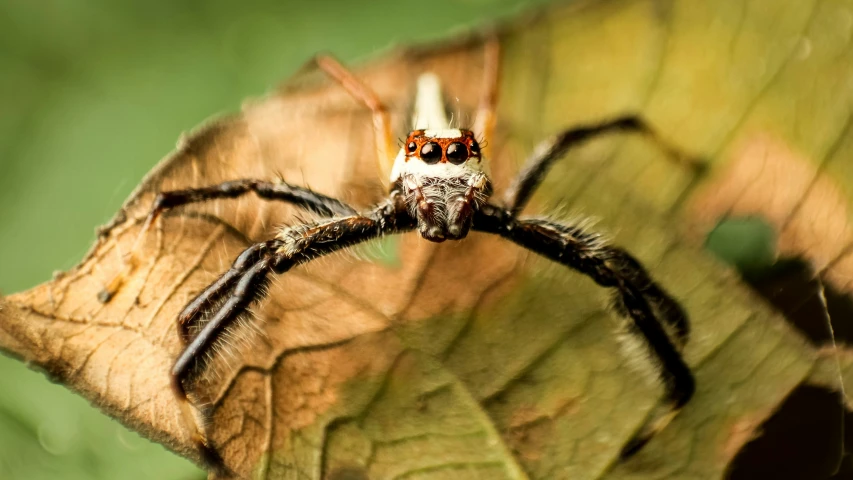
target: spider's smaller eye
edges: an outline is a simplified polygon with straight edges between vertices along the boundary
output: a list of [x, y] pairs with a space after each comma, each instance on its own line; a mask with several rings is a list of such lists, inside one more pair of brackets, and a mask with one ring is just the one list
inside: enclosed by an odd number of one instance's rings
[[428, 142], [421, 147], [420, 153], [420, 157], [425, 163], [429, 164], [433, 164], [438, 162], [441, 160], [442, 154], [441, 148], [438, 143], [434, 142]]
[[457, 165], [464, 163], [468, 157], [468, 151], [467, 146], [459, 142], [455, 142], [450, 144], [447, 148], [446, 154], [449, 161], [454, 164]]
[[415, 152], [417, 148], [417, 144], [413, 141], [412, 141], [407, 144], [407, 149], [408, 153], [413, 153]]
[[480, 155], [480, 147], [477, 141], [472, 141], [470, 148], [471, 150], [471, 155], [476, 156]]

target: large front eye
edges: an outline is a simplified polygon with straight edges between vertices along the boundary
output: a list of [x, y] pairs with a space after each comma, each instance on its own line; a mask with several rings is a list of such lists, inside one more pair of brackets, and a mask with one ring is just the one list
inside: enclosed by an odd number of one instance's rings
[[468, 151], [467, 146], [459, 142], [455, 142], [450, 144], [447, 148], [446, 154], [449, 161], [454, 164], [457, 165], [464, 163], [468, 157]]
[[440, 161], [442, 156], [441, 148], [438, 143], [434, 142], [428, 142], [421, 147], [420, 153], [420, 157], [425, 163], [430, 164], [434, 164]]

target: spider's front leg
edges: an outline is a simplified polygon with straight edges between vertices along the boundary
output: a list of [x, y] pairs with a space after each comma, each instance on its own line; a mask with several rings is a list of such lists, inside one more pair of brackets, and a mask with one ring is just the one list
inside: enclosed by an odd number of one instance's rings
[[309, 189], [288, 184], [284, 182], [271, 182], [252, 179], [241, 179], [206, 187], [162, 192], [158, 193], [140, 232], [131, 248], [126, 260], [126, 268], [110, 280], [98, 295], [98, 299], [104, 304], [110, 301], [138, 261], [136, 255], [142, 241], [156, 220], [167, 210], [194, 203], [226, 198], [236, 198], [254, 191], [262, 199], [286, 202], [323, 216], [344, 215], [351, 215], [356, 212], [353, 208], [338, 200], [318, 193]]
[[212, 412], [202, 411], [201, 427], [196, 427], [187, 396], [187, 388], [201, 373], [214, 348], [252, 304], [261, 298], [270, 281], [270, 273], [280, 274], [313, 259], [383, 235], [410, 230], [415, 227], [415, 220], [408, 214], [401, 195], [394, 192], [390, 201], [366, 213], [334, 218], [311, 224], [284, 228], [275, 239], [251, 246], [237, 258], [230, 269], [188, 304], [180, 315], [178, 329], [185, 346], [172, 368], [171, 374], [173, 390], [181, 406], [185, 422], [192, 432], [203, 462], [211, 469], [224, 474], [228, 472], [205, 430]]
[[[635, 133], [645, 136], [662, 150], [675, 163], [683, 165], [695, 171], [701, 171], [705, 164], [701, 159], [688, 156], [675, 146], [668, 143], [640, 116], [628, 115], [599, 123], [575, 127], [567, 130], [545, 141], [536, 148], [512, 183], [504, 196], [504, 204], [510, 216], [515, 219], [526, 205], [555, 162], [566, 155], [568, 151], [581, 145], [591, 139], [607, 134], [620, 132]], [[678, 304], [653, 282], [644, 290], [644, 297], [667, 324], [674, 329], [678, 346], [683, 348], [689, 336], [689, 325]]]
[[[621, 312], [627, 314], [637, 331], [645, 338], [658, 365], [659, 376], [665, 388], [668, 407], [667, 411], [648, 422], [622, 450], [622, 456], [627, 457], [639, 450], [653, 435], [662, 429], [689, 400], [695, 391], [695, 379], [680, 353], [689, 333], [686, 315], [678, 303], [650, 278], [649, 274], [635, 258], [620, 248], [605, 245], [597, 235], [576, 226], [567, 226], [545, 220], [519, 220], [509, 211], [486, 203], [475, 216], [473, 229], [499, 235], [538, 254], [588, 275], [599, 285], [615, 289], [619, 295]], [[675, 344], [660, 319], [673, 329]]]

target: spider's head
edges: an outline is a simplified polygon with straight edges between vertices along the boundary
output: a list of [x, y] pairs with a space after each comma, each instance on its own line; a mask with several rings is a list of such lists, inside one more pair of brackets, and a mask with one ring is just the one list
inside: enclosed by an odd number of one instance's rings
[[472, 131], [463, 129], [420, 129], [410, 132], [395, 162], [390, 181], [405, 195], [409, 211], [417, 219], [421, 235], [428, 240], [439, 242], [449, 239], [460, 239], [466, 236], [470, 228], [474, 211], [482, 205], [491, 193], [491, 184], [487, 175], [486, 162]]

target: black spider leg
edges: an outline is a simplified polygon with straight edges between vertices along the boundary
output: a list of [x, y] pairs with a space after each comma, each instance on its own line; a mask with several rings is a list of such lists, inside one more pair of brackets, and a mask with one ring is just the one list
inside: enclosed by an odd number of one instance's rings
[[[222, 334], [255, 302], [261, 297], [270, 280], [270, 273], [281, 274], [300, 264], [347, 247], [388, 234], [398, 233], [413, 229], [416, 223], [407, 212], [400, 195], [392, 193], [392, 200], [365, 214], [358, 214], [285, 229], [275, 239], [249, 247], [234, 262], [231, 269], [189, 303], [182, 313], [178, 328], [182, 339], [188, 340], [190, 335], [186, 328], [189, 322], [200, 319], [201, 329], [186, 345], [171, 370], [172, 388], [181, 405], [188, 424], [193, 425], [191, 414], [187, 409], [188, 401], [186, 384], [194, 380]], [[203, 462], [209, 468], [226, 475], [228, 471], [205, 431], [197, 433], [194, 437]], [[203, 418], [202, 429], [206, 430], [211, 412], [200, 411]], [[201, 318], [209, 313], [209, 318]]]
[[[173, 368], [172, 381], [171, 385], [181, 408], [184, 421], [200, 454], [202, 464], [222, 477], [232, 477], [234, 473], [225, 467], [223, 460], [217, 451], [209, 445], [206, 429], [208, 413], [202, 412], [203, 419], [201, 430], [196, 427], [189, 406], [186, 389], [180, 378], [173, 375], [176, 369], [187, 370], [186, 376], [200, 371], [207, 358], [203, 352], [208, 352], [215, 342], [194, 337], [190, 330], [192, 326], [203, 325], [198, 335], [204, 334], [210, 327], [212, 322], [205, 323], [199, 318], [219, 306], [221, 310], [229, 307], [224, 301], [237, 295], [254, 298], [261, 293], [266, 282], [265, 271], [269, 266], [270, 259], [283, 244], [280, 240], [275, 239], [253, 245], [242, 252], [233, 263], [231, 268], [190, 302], [179, 315], [177, 325], [179, 336], [184, 350]], [[197, 357], [189, 362], [184, 358], [194, 344]], [[216, 330], [220, 332], [227, 328], [226, 324]], [[232, 323], [238, 316], [233, 315]]]
[[287, 202], [299, 207], [323, 216], [344, 215], [352, 215], [356, 213], [354, 209], [339, 200], [320, 194], [309, 189], [288, 184], [284, 182], [271, 182], [252, 179], [240, 179], [206, 187], [181, 190], [165, 191], [158, 193], [145, 224], [149, 224], [154, 220], [165, 210], [188, 204], [224, 198], [236, 198], [253, 191], [263, 199]]
[[[569, 150], [578, 146], [591, 139], [604, 134], [620, 132], [630, 132], [642, 134], [651, 140], [674, 162], [684, 164], [696, 171], [704, 169], [704, 162], [688, 156], [675, 147], [665, 142], [643, 118], [632, 114], [596, 124], [576, 127], [565, 131], [545, 141], [539, 145], [516, 177], [504, 196], [504, 203], [512, 217], [516, 217], [526, 205], [554, 163], [565, 155]], [[680, 306], [653, 282], [645, 286], [643, 293], [654, 309], [673, 331], [678, 347], [683, 348], [689, 337], [689, 324]]]
[[[694, 377], [646, 298], [648, 290], [652, 286], [661, 291], [638, 261], [627, 252], [619, 248], [603, 245], [597, 237], [576, 227], [569, 227], [545, 220], [518, 220], [509, 211], [488, 204], [483, 206], [475, 216], [473, 229], [496, 234], [545, 257], [579, 271], [591, 277], [599, 285], [616, 289], [621, 299], [625, 311], [638, 331], [645, 337], [654, 356], [659, 363], [658, 373], [664, 385], [668, 404], [667, 413], [648, 422], [622, 450], [623, 458], [633, 454], [670, 421], [678, 410], [689, 401], [695, 390]], [[669, 300], [674, 304], [668, 307], [681, 310], [673, 300]]]
[[193, 339], [194, 333], [191, 329], [200, 322], [200, 317], [216, 307], [234, 289], [234, 285], [246, 274], [248, 270], [260, 262], [264, 257], [269, 256], [282, 246], [283, 242], [277, 239], [252, 245], [241, 253], [233, 263], [230, 269], [188, 303], [179, 315], [177, 325], [179, 337], [185, 348]]
[[[136, 261], [133, 256], [140, 242], [160, 215], [167, 210], [193, 203], [225, 198], [236, 198], [253, 191], [262, 199], [286, 202], [323, 216], [350, 215], [357, 213], [353, 208], [338, 200], [318, 193], [306, 188], [291, 185], [284, 182], [271, 182], [252, 179], [241, 179], [206, 187], [159, 192], [145, 221], [137, 239], [132, 247], [129, 261], [132, 265]], [[118, 290], [125, 279], [127, 271], [115, 277], [98, 295], [98, 299], [103, 303], [109, 302]]]

